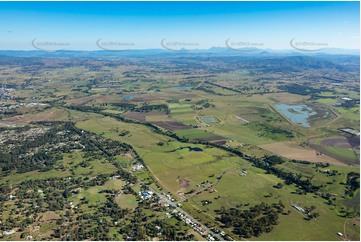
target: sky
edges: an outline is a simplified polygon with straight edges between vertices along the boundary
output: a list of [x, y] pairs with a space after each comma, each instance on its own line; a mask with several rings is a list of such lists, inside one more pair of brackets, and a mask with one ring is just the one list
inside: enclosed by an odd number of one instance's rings
[[131, 49], [167, 48], [172, 49], [184, 48], [189, 49], [207, 49], [213, 47], [226, 47], [231, 48], [252, 47], [268, 49], [290, 49], [294, 47], [304, 49], [316, 49], [320, 47], [354, 49], [359, 49], [360, 21], [360, 2], [0, 2], [0, 50], [33, 50], [38, 49], [57, 50], [61, 49], [72, 50]]

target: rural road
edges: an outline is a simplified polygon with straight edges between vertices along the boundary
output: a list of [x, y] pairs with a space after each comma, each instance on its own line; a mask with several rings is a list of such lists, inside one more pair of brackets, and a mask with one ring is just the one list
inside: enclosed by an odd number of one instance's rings
[[[148, 186], [148, 190], [152, 191], [155, 194], [164, 202], [175, 208], [176, 211], [181, 213], [186, 217], [193, 223], [196, 223], [200, 225], [198, 226], [206, 231], [205, 235], [210, 235], [217, 240], [221, 241], [225, 241], [224, 240], [220, 235], [213, 232], [206, 226], [193, 217], [177, 205], [178, 204], [178, 200], [172, 201], [165, 195], [161, 193], [154, 190], [153, 188], [149, 187]], [[138, 178], [138, 181], [142, 184], [144, 184], [145, 183]]]
[[172, 202], [169, 198], [162, 194], [158, 192], [151, 188], [148, 189], [150, 190], [156, 194], [161, 200], [167, 203], [171, 206], [175, 207], [176, 211], [181, 213], [189, 219], [190, 219], [192, 223], [196, 223], [199, 224], [199, 228], [200, 227], [206, 231], [206, 234], [208, 234], [212, 236], [214, 238], [220, 241], [222, 241], [224, 240], [220, 235], [213, 232], [206, 226], [193, 217], [177, 205], [178, 201], [176, 201]]

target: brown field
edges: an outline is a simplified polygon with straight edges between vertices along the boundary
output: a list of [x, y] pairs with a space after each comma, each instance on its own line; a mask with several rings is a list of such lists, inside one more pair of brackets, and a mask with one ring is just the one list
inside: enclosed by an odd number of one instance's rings
[[122, 99], [118, 96], [106, 95], [91, 95], [93, 96], [88, 96], [80, 98], [67, 100], [64, 102], [77, 105], [84, 105], [92, 101], [95, 101], [96, 103], [113, 102], [120, 102], [121, 100]]
[[304, 96], [293, 94], [288, 93], [284, 92], [286, 93], [280, 93], [265, 95], [263, 96], [268, 96], [282, 103], [297, 103], [301, 101], [305, 100], [310, 96]]
[[149, 116], [164, 116], [167, 114], [163, 112], [152, 111], [150, 112], [128, 112], [123, 115], [124, 117], [140, 121], [146, 121], [146, 117]]
[[41, 121], [50, 121], [59, 120], [59, 121], [63, 120], [67, 118], [67, 113], [63, 110], [55, 109], [39, 113], [31, 114], [27, 114], [15, 116], [1, 120], [0, 121], [0, 122], [5, 123], [23, 124], [32, 122]]
[[173, 121], [166, 121], [164, 122], [149, 122], [151, 123], [162, 128], [172, 131], [175, 130], [181, 130], [190, 129], [191, 127], [179, 122]]
[[85, 97], [79, 98], [77, 99], [73, 99], [67, 100], [64, 102], [78, 105], [84, 105], [93, 100], [97, 97], [95, 96], [87, 96]]
[[327, 146], [343, 148], [352, 148], [360, 146], [360, 139], [355, 137], [350, 138], [342, 137], [334, 137], [336, 138], [331, 138], [323, 140], [320, 143], [321, 146]]
[[302, 147], [297, 144], [296, 142], [292, 141], [288, 141], [286, 142], [280, 142], [269, 144], [263, 145], [259, 145], [261, 148], [271, 152], [275, 154], [289, 159], [302, 160], [308, 161], [311, 162], [319, 162], [326, 163], [343, 166], [347, 166], [347, 165], [341, 162], [326, 155], [316, 155], [320, 152], [318, 152], [309, 148]]

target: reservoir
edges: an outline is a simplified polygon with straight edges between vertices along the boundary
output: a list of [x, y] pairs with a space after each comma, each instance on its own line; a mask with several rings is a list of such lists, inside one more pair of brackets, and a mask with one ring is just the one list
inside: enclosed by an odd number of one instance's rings
[[309, 117], [317, 114], [318, 113], [313, 110], [313, 108], [306, 105], [291, 105], [285, 104], [281, 103], [283, 104], [277, 104], [275, 105], [277, 109], [281, 111], [283, 115], [284, 115], [292, 122], [296, 124], [299, 124], [305, 127], [311, 127], [311, 126], [308, 120]]

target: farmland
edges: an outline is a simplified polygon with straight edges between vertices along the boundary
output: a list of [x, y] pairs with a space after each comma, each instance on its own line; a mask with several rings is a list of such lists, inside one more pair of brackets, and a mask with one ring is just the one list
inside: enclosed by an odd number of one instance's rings
[[[216, 56], [211, 59], [201, 55], [139, 56], [114, 56], [110, 58], [100, 55], [92, 58], [37, 58], [38, 63], [24, 57], [25, 66], [2, 62], [9, 73], [0, 72], [1, 85], [6, 82], [6, 96], [0, 100], [0, 187], [2, 192], [0, 226], [1, 232], [15, 230], [9, 235], [4, 235], [1, 240], [20, 240], [32, 238], [39, 240], [158, 240], [207, 240], [209, 235], [224, 239], [247, 240], [359, 240], [359, 137], [343, 129], [359, 131], [358, 61], [351, 56], [338, 68], [328, 67], [334, 58], [326, 56], [327, 60], [302, 57], [313, 66], [302, 70], [299, 58], [289, 56], [244, 58], [233, 56]], [[330, 75], [345, 80], [342, 86], [330, 83], [326, 76]], [[286, 63], [293, 67], [270, 72], [275, 63]], [[242, 221], [243, 227], [237, 225], [237, 217], [249, 213], [249, 220]], [[190, 224], [187, 216], [198, 221], [199, 225]], [[33, 69], [32, 78], [27, 78], [29, 66]], [[209, 229], [207, 236], [201, 226]], [[58, 226], [64, 226], [64, 231], [58, 230]], [[11, 57], [3, 57], [15, 61], [16, 57]]]

